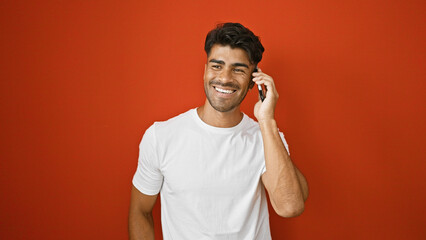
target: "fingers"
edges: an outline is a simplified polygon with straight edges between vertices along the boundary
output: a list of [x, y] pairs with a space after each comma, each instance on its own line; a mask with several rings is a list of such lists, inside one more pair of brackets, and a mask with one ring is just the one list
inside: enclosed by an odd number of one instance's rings
[[270, 76], [264, 75], [260, 75], [262, 76], [257, 76], [253, 78], [253, 81], [257, 84], [263, 84], [269, 89], [275, 89], [275, 84], [273, 80]]
[[258, 72], [254, 72], [252, 73], [253, 79], [253, 81], [262, 80], [269, 80], [273, 82], [273, 78], [268, 75], [262, 72], [260, 68], [259, 67]]
[[259, 84], [264, 84], [265, 88], [267, 88], [268, 92], [272, 93], [274, 95], [278, 96], [273, 78], [266, 74], [261, 71], [261, 69], [258, 69], [258, 72], [254, 72], [253, 75], [253, 80], [256, 84], [261, 85]]

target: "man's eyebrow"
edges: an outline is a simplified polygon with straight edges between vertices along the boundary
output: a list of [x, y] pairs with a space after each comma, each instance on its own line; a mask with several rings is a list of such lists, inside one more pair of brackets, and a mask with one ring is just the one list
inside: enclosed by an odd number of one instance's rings
[[211, 62], [224, 65], [225, 63], [225, 62], [221, 60], [212, 59], [208, 62]]
[[[231, 66], [238, 67], [243, 67], [248, 68], [250, 67], [246, 64], [242, 63], [234, 63], [230, 65], [233, 65]], [[219, 64], [223, 65], [226, 63], [222, 60], [212, 59], [208, 62], [210, 62]]]
[[241, 63], [233, 63], [232, 66], [237, 67], [244, 67], [249, 68], [247, 64]]

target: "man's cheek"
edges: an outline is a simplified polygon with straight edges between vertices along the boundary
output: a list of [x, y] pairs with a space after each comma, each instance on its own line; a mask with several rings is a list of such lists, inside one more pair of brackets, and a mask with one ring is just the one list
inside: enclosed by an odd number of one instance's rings
[[207, 74], [209, 75], [206, 75], [205, 81], [208, 82], [209, 82], [214, 79], [215, 79], [215, 76], [211, 74]]

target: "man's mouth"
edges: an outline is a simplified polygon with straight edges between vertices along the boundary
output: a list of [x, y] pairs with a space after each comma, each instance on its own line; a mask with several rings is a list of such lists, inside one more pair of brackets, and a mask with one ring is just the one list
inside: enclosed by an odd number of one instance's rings
[[231, 94], [235, 92], [236, 92], [236, 90], [228, 89], [221, 88], [216, 86], [214, 86], [214, 88], [217, 92], [225, 94]]

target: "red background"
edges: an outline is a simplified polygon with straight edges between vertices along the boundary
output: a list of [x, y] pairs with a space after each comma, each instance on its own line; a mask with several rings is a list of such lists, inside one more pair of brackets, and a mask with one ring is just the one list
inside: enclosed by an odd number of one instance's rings
[[[244, 1], [91, 1], [0, 1], [0, 69], [1, 158], [0, 167], [0, 239], [127, 239], [127, 215], [132, 177], [137, 165], [138, 145], [143, 133], [155, 121], [164, 120], [204, 103], [203, 69], [206, 58], [203, 48], [206, 33], [219, 22], [236, 21], [243, 23], [260, 36], [266, 50], [260, 68], [275, 78], [280, 96], [275, 118], [289, 143], [292, 159], [306, 176], [310, 186], [310, 195], [303, 215], [293, 219], [280, 218], [271, 210], [271, 228], [274, 239], [425, 239], [425, 140], [425, 15], [426, 5], [424, 1], [339, 1]], [[243, 104], [243, 110], [251, 117], [257, 93], [252, 91]], [[154, 210], [157, 237], [161, 234], [158, 203]]]

